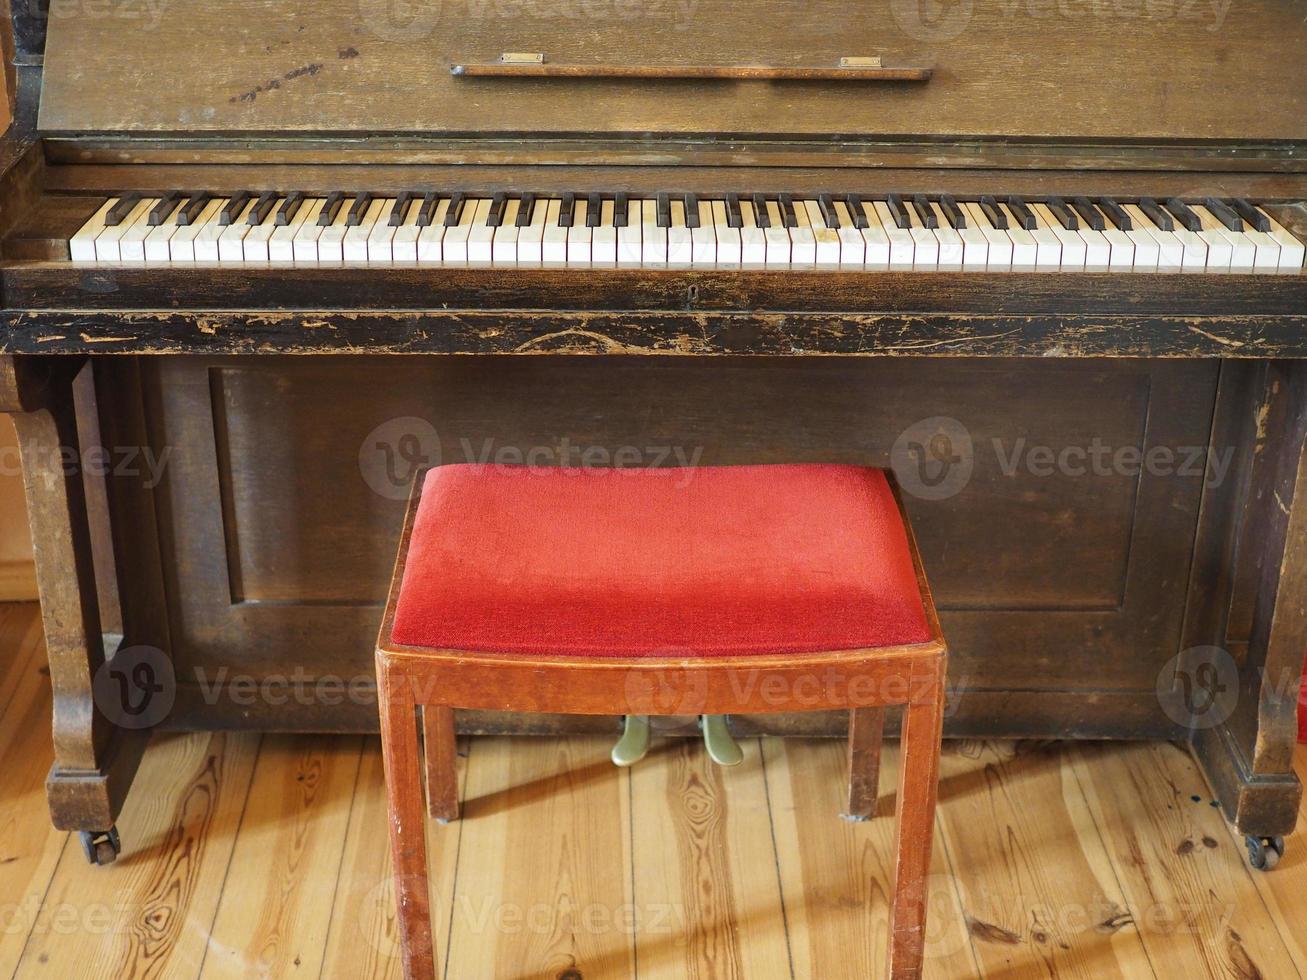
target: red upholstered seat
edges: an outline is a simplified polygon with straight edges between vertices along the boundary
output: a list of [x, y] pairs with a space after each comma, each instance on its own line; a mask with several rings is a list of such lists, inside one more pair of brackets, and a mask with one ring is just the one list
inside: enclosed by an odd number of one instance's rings
[[394, 618], [393, 640], [406, 646], [547, 654], [703, 656], [827, 651], [925, 642], [930, 638], [904, 529], [890, 488], [880, 470], [844, 465], [788, 465], [654, 469], [541, 468], [464, 464], [435, 467], [426, 476]]

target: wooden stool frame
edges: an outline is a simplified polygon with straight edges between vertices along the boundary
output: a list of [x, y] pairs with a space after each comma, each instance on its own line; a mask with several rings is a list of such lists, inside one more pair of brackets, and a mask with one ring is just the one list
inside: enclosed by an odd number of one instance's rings
[[[897, 810], [895, 877], [890, 913], [888, 975], [895, 978], [919, 977], [923, 961], [927, 877], [930, 863], [942, 733], [947, 650], [914, 536], [894, 476], [886, 473], [905, 527], [931, 639], [919, 644], [801, 654], [690, 658], [559, 656], [406, 647], [391, 641], [394, 615], [426, 472], [419, 472], [410, 501], [380, 633], [377, 654], [378, 694], [396, 896], [406, 977], [417, 980], [436, 977], [430, 919], [425, 810], [442, 823], [458, 819], [454, 710], [473, 709], [514, 712], [614, 715], [750, 714], [838, 709], [850, 711], [845, 816], [867, 820], [876, 808], [883, 708], [903, 704]], [[428, 806], [423, 799], [423, 743]]]

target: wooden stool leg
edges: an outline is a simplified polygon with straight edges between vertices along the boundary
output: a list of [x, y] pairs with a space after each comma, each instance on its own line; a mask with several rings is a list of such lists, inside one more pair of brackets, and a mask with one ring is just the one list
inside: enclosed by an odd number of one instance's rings
[[415, 705], [408, 693], [396, 690], [397, 685], [382, 673], [378, 689], [383, 755], [388, 804], [394, 881], [406, 979], [412, 980], [433, 980], [435, 974], [433, 945], [430, 918], [425, 831], [426, 816], [423, 808], [418, 732]]
[[924, 947], [927, 900], [926, 887], [930, 864], [940, 761], [943, 713], [943, 669], [942, 665], [930, 691], [924, 691], [905, 708], [901, 741], [896, 844], [895, 879], [890, 917], [889, 956], [888, 975], [892, 978], [915, 978], [921, 975]]
[[453, 709], [445, 706], [427, 705], [422, 708], [429, 812], [432, 817], [443, 823], [459, 819], [455, 723]]
[[848, 782], [843, 816], [851, 820], [866, 820], [874, 815], [877, 803], [884, 713], [882, 708], [856, 708], [849, 711], [849, 727], [847, 765]]

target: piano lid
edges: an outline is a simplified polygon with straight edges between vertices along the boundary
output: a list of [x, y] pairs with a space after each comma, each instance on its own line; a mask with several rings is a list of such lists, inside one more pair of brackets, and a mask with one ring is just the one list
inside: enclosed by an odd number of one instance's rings
[[[1282, 0], [779, 0], [110, 0], [50, 17], [39, 125], [47, 134], [189, 134], [650, 135], [1007, 137], [1110, 140], [1307, 140], [1307, 23], [1301, 4]], [[844, 79], [693, 79], [644, 77], [645, 68], [697, 73], [754, 66], [797, 74], [827, 74], [851, 57]], [[497, 65], [506, 51], [526, 54], [505, 78], [454, 75], [451, 65]], [[636, 75], [598, 78], [517, 76], [544, 70]], [[878, 78], [924, 68], [934, 68], [929, 81]]]

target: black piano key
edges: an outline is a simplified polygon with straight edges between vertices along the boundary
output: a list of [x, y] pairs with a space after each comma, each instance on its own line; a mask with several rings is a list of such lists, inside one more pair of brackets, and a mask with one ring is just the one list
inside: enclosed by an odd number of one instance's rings
[[913, 207], [924, 227], [928, 229], [934, 229], [938, 227], [938, 219], [926, 196], [922, 194], [915, 194], [912, 201]]
[[1062, 198], [1055, 196], [1046, 199], [1045, 205], [1065, 230], [1078, 231], [1079, 223], [1077, 217]]
[[117, 203], [110, 209], [105, 218], [105, 226], [112, 227], [120, 225], [141, 200], [141, 194], [129, 194], [121, 197]]
[[587, 197], [586, 222], [586, 227], [593, 228], [600, 226], [602, 214], [602, 196], [598, 193], [591, 192]]
[[148, 225], [154, 227], [162, 225], [181, 199], [181, 193], [173, 191], [167, 194], [153, 207], [147, 218]]
[[1269, 232], [1271, 227], [1269, 218], [1259, 210], [1246, 199], [1234, 199], [1230, 202], [1232, 208], [1240, 217], [1251, 225], [1257, 232]]
[[1038, 225], [1036, 217], [1026, 205], [1023, 199], [1014, 195], [1008, 198], [1007, 203], [1008, 208], [1022, 230], [1029, 231], [1037, 229]]
[[685, 216], [686, 226], [691, 229], [700, 227], [700, 218], [699, 203], [697, 195], [690, 193], [685, 193], [684, 198]]
[[275, 205], [279, 195], [275, 192], [268, 191], [261, 193], [247, 216], [247, 225], [256, 226], [263, 223]]
[[960, 230], [967, 228], [966, 217], [953, 196], [948, 194], [940, 195], [939, 204], [940, 208], [953, 229]]
[[656, 218], [657, 226], [663, 228], [667, 228], [671, 227], [670, 205], [670, 195], [664, 192], [656, 194]]
[[1191, 232], [1197, 232], [1201, 230], [1201, 219], [1179, 199], [1172, 197], [1165, 202], [1165, 207], [1183, 226], [1187, 230]]
[[859, 230], [869, 228], [869, 220], [867, 217], [861, 197], [855, 193], [846, 194], [845, 202], [854, 222], [855, 227]]
[[415, 196], [412, 192], [401, 192], [396, 197], [388, 218], [388, 226], [395, 227], [402, 225], [410, 205]]
[[996, 230], [1007, 230], [1009, 226], [1007, 215], [999, 206], [995, 198], [991, 195], [985, 195], [979, 198], [979, 205], [983, 213]]
[[740, 199], [738, 194], [734, 193], [729, 193], [726, 195], [725, 206], [728, 227], [737, 229], [743, 227], [743, 218], [740, 205]]
[[529, 192], [522, 195], [520, 201], [517, 216], [515, 222], [515, 226], [520, 228], [529, 226], [532, 222], [536, 199], [535, 194]]
[[819, 194], [818, 199], [819, 209], [828, 229], [839, 230], [841, 226], [840, 220], [835, 207], [835, 203], [831, 194]]
[[756, 226], [762, 229], [769, 228], [771, 224], [766, 197], [760, 193], [754, 193], [751, 198]]
[[178, 214], [177, 221], [178, 226], [188, 226], [193, 224], [212, 200], [212, 195], [205, 192], [197, 192], [189, 196], [187, 203]]
[[629, 197], [627, 193], [619, 192], [614, 195], [613, 223], [614, 227], [627, 227], [629, 224]]
[[427, 192], [423, 197], [415, 221], [417, 227], [428, 227], [433, 224], [435, 215], [441, 196], [435, 192]]
[[798, 220], [794, 209], [793, 196], [790, 194], [780, 194], [777, 199], [782, 221], [783, 228], [793, 228], [798, 226]]
[[274, 220], [275, 226], [287, 226], [293, 221], [305, 199], [304, 192], [290, 192], [276, 213]]
[[569, 192], [562, 195], [560, 206], [558, 222], [558, 227], [572, 227], [574, 218], [575, 204], [576, 194]]
[[1152, 198], [1145, 197], [1140, 199], [1138, 203], [1139, 209], [1161, 230], [1169, 232], [1174, 231], [1174, 222], [1170, 215], [1163, 211]]
[[1244, 226], [1242, 218], [1231, 208], [1215, 197], [1208, 197], [1203, 201], [1207, 209], [1229, 232], [1244, 232]]
[[503, 191], [492, 195], [491, 203], [486, 220], [486, 227], [501, 227], [507, 203], [507, 195]]
[[346, 197], [345, 192], [332, 192], [328, 196], [318, 216], [317, 223], [318, 227], [328, 227], [334, 222], [344, 204]]
[[356, 196], [347, 214], [346, 222], [347, 226], [352, 227], [360, 225], [372, 203], [374, 195], [364, 192]]
[[1118, 229], [1124, 232], [1133, 231], [1133, 222], [1130, 216], [1113, 198], [1103, 197], [1098, 200], [1102, 210]]
[[445, 216], [444, 223], [444, 227], [452, 227], [456, 226], [460, 223], [466, 200], [465, 195], [461, 192], [454, 192], [449, 199], [448, 209]]
[[1072, 207], [1090, 230], [1101, 232], [1106, 230], [1106, 223], [1102, 214], [1086, 196], [1077, 196], [1071, 201]]
[[245, 206], [254, 196], [252, 192], [244, 191], [233, 194], [220, 211], [219, 224], [223, 226], [229, 226], [238, 219]]
[[900, 229], [907, 229], [911, 227], [911, 221], [906, 206], [900, 194], [888, 194], [887, 199], [887, 206], [891, 213], [896, 225]]

